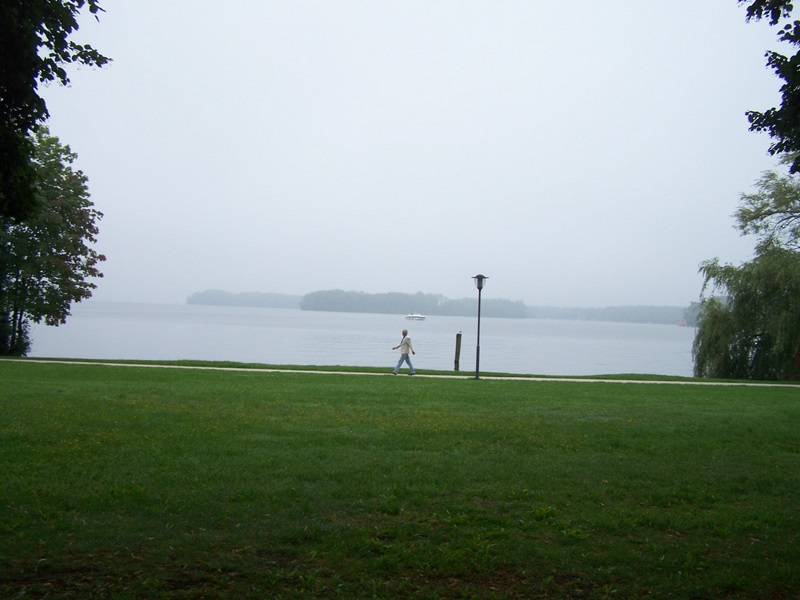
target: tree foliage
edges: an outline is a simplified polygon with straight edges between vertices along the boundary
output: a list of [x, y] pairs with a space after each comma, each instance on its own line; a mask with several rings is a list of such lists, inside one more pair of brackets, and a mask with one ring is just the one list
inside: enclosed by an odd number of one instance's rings
[[795, 358], [800, 342], [800, 253], [783, 248], [774, 247], [760, 252], [753, 260], [739, 267], [719, 263], [716, 259], [703, 264], [701, 270], [708, 281], [725, 295], [721, 297], [712, 297], [704, 300], [698, 331], [694, 344], [694, 371], [696, 376], [707, 377], [754, 379], [789, 379], [795, 375]]
[[[764, 172], [756, 184], [754, 193], [742, 194], [739, 207], [735, 214], [737, 226], [743, 234], [754, 234], [760, 238], [759, 244], [766, 249], [773, 246], [778, 246], [800, 251], [800, 186], [796, 177], [781, 175], [775, 171]], [[783, 164], [791, 164], [795, 157], [790, 155], [782, 160]]]
[[[773, 141], [769, 149], [770, 154], [775, 155], [800, 152], [800, 51], [788, 57], [775, 51], [766, 52], [767, 64], [784, 83], [781, 88], [782, 100], [781, 105], [764, 111], [747, 111], [751, 131], [765, 132], [769, 134]], [[766, 20], [772, 25], [780, 26], [778, 39], [795, 47], [800, 46], [800, 21], [791, 19], [793, 4], [791, 0], [738, 0], [740, 4], [747, 4], [747, 20]], [[793, 158], [790, 169], [792, 173], [800, 172], [800, 154]]]
[[704, 377], [767, 379], [787, 379], [799, 375], [796, 363], [800, 348], [800, 208], [800, 177], [791, 175], [787, 176], [772, 171], [763, 174], [756, 186], [756, 194], [744, 194], [736, 215], [737, 227], [744, 233], [756, 234], [759, 238], [754, 259], [739, 266], [721, 264], [717, 258], [701, 264], [705, 287], [712, 295], [703, 299], [697, 334], [693, 347], [695, 376]]
[[[448, 299], [441, 295], [418, 292], [414, 294], [395, 292], [379, 294], [369, 294], [362, 292], [338, 290], [325, 290], [305, 294], [300, 301], [300, 309], [311, 311], [351, 312], [393, 314], [404, 314], [415, 312], [427, 315], [473, 316], [478, 308], [476, 298], [469, 298], [454, 300]], [[485, 317], [525, 318], [527, 307], [520, 301], [514, 302], [502, 299], [484, 299], [483, 304]]]
[[33, 137], [35, 186], [39, 209], [23, 221], [0, 217], [0, 355], [25, 355], [29, 349], [28, 331], [30, 322], [44, 322], [50, 325], [63, 324], [70, 313], [71, 304], [90, 297], [96, 285], [88, 279], [102, 276], [97, 265], [106, 258], [90, 247], [98, 235], [97, 221], [103, 216], [93, 206], [89, 198], [87, 179], [81, 171], [72, 168], [76, 156], [43, 126]]
[[55, 82], [65, 85], [70, 84], [66, 67], [72, 63], [96, 66], [102, 66], [110, 60], [88, 45], [77, 44], [69, 38], [78, 28], [77, 17], [85, 5], [95, 17], [101, 10], [98, 0], [0, 0], [0, 122], [0, 216], [22, 219], [36, 207], [35, 174], [32, 159], [34, 150], [31, 135], [49, 116], [45, 101], [38, 93], [39, 84]]
[[[781, 19], [789, 16], [793, 8], [792, 4], [792, 0], [750, 0], [747, 10], [747, 19], [768, 19], [771, 24], [777, 24]], [[739, 4], [747, 4], [749, 0], [739, 0]]]

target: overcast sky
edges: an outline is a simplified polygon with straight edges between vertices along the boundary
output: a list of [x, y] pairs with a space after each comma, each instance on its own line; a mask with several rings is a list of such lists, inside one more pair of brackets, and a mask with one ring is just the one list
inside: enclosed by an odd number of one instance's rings
[[108, 256], [95, 295], [96, 300], [181, 303], [193, 292], [210, 289], [298, 294], [326, 289], [439, 293], [451, 298], [474, 297], [473, 274], [490, 276], [482, 297], [521, 300], [533, 306], [687, 305], [700, 295], [699, 262], [714, 257], [737, 264], [750, 258], [755, 243], [732, 228], [739, 195], [778, 161], [767, 155], [769, 137], [749, 132], [745, 112], [778, 105], [780, 82], [765, 65], [764, 51], [778, 48], [774, 27], [748, 22], [735, 0], [578, 0], [566, 3], [537, 0], [234, 0], [224, 3], [207, 0], [104, 0], [99, 24], [87, 17], [74, 39], [91, 44], [115, 61], [104, 69], [71, 69], [72, 87], [46, 87], [51, 132], [77, 152], [96, 208], [104, 213], [97, 249]]

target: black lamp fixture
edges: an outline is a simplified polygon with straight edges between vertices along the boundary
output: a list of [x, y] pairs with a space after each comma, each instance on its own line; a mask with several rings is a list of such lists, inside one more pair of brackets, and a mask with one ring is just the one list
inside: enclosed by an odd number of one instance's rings
[[480, 327], [481, 305], [481, 293], [486, 281], [489, 278], [481, 273], [473, 277], [476, 287], [478, 290], [478, 310], [477, 333], [476, 359], [475, 378], [479, 380], [480, 342]]

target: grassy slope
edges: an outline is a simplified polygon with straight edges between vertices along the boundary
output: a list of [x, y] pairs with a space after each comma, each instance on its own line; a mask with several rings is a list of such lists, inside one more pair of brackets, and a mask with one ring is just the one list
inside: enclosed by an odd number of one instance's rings
[[0, 362], [0, 490], [0, 591], [3, 595], [153, 597], [610, 597], [789, 598], [799, 589], [800, 402], [797, 389], [458, 380], [171, 370]]

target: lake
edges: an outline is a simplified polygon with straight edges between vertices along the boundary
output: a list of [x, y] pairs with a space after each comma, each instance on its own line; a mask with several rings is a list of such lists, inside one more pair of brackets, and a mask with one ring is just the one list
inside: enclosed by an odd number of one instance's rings
[[[227, 361], [281, 365], [339, 365], [385, 367], [390, 371], [400, 356], [391, 348], [399, 343], [402, 329], [407, 328], [417, 353], [411, 360], [418, 369], [453, 370], [457, 332], [462, 332], [460, 371], [475, 372], [477, 317], [434, 316], [422, 321], [407, 321], [404, 315], [317, 312], [289, 309], [112, 303], [90, 301], [74, 305], [67, 324], [57, 327], [33, 325], [31, 357], [52, 358]], [[692, 376], [691, 350], [695, 328], [664, 325], [533, 319], [481, 318], [480, 371], [543, 375], [593, 375], [630, 373]]]

